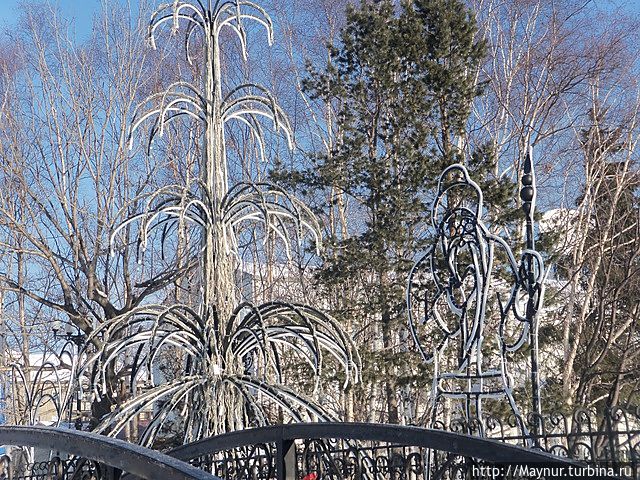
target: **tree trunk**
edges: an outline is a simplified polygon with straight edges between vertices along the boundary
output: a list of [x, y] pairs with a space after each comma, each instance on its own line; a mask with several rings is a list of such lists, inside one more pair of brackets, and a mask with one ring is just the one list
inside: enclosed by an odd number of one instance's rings
[[[398, 403], [398, 396], [396, 391], [395, 372], [395, 367], [391, 362], [385, 361], [384, 370], [385, 395], [387, 400], [387, 407], [388, 423], [395, 424], [399, 424]], [[393, 354], [394, 341], [391, 322], [391, 315], [388, 311], [383, 313], [382, 318], [383, 352]]]

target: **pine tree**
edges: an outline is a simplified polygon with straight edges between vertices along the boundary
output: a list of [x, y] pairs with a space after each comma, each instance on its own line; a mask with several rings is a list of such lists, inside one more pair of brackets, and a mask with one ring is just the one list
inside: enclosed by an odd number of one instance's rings
[[[383, 417], [393, 423], [400, 421], [402, 410], [398, 404], [402, 384], [413, 381], [405, 348], [409, 343], [402, 333], [406, 320], [404, 295], [406, 278], [415, 254], [425, 243], [424, 226], [428, 221], [429, 192], [444, 166], [463, 160], [455, 140], [463, 136], [472, 101], [480, 93], [475, 77], [484, 51], [483, 42], [478, 40], [473, 16], [460, 0], [424, 0], [406, 1], [396, 10], [391, 0], [373, 3], [363, 2], [359, 8], [350, 7], [339, 45], [330, 48], [331, 60], [324, 71], [311, 70], [304, 87], [312, 97], [338, 106], [337, 119], [341, 133], [340, 141], [330, 153], [315, 155], [313, 168], [289, 177], [292, 183], [317, 190], [332, 189], [351, 199], [352, 230], [348, 238], [332, 238], [317, 282], [335, 299], [343, 292], [359, 291], [350, 300], [333, 302], [334, 314], [360, 332], [358, 340], [370, 374], [370, 383], [383, 382], [379, 391], [373, 385], [372, 392], [385, 398]], [[492, 158], [487, 149], [480, 149], [469, 162], [472, 170], [486, 172]], [[502, 202], [510, 187], [493, 188], [495, 200]]]

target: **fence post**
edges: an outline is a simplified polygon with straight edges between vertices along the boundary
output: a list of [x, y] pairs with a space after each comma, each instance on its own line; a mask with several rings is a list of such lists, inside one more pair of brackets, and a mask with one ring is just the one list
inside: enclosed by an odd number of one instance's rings
[[121, 470], [111, 466], [105, 465], [105, 480], [118, 480], [121, 476], [122, 472]]
[[4, 475], [7, 480], [13, 480], [13, 473], [10, 456], [4, 453], [0, 459], [0, 465], [2, 469], [0, 471], [0, 475]]
[[276, 476], [277, 480], [295, 480], [296, 467], [295, 446], [295, 442], [292, 440], [286, 440], [281, 438], [276, 441]]
[[617, 446], [617, 433], [614, 437], [613, 414], [613, 408], [608, 404], [604, 411], [605, 419], [605, 423], [606, 427], [605, 434], [607, 436], [608, 444], [611, 460], [611, 465], [614, 469], [618, 469], [619, 465], [619, 454]]
[[64, 469], [60, 457], [56, 456], [51, 459], [47, 469], [46, 480], [62, 480], [64, 473]]

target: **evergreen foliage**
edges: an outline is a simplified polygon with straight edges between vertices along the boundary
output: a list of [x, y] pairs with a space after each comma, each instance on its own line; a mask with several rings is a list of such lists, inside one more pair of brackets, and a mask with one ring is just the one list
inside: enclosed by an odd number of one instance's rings
[[[311, 70], [303, 88], [311, 97], [335, 108], [338, 137], [335, 147], [329, 153], [315, 154], [312, 168], [302, 172], [277, 172], [277, 176], [307, 190], [336, 192], [350, 200], [348, 215], [361, 220], [347, 235], [336, 235], [330, 239], [318, 281], [333, 300], [333, 313], [359, 334], [358, 340], [371, 384], [381, 382], [380, 392], [386, 403], [376, 420], [400, 421], [398, 399], [407, 383], [429, 384], [422, 367], [415, 364], [416, 357], [407, 355], [409, 342], [403, 328], [406, 323], [405, 300], [406, 279], [416, 254], [426, 243], [425, 226], [429, 223], [430, 191], [442, 170], [449, 164], [465, 161], [455, 142], [464, 137], [472, 100], [482, 92], [476, 76], [484, 53], [484, 43], [479, 40], [473, 15], [460, 0], [426, 0], [404, 1], [397, 10], [391, 0], [376, 3], [364, 2], [357, 8], [349, 6], [339, 45], [330, 46], [330, 59], [324, 71]], [[490, 146], [481, 146], [466, 162], [476, 178], [484, 178], [496, 164]], [[513, 195], [513, 184], [492, 180], [486, 203], [504, 205]], [[404, 405], [404, 419], [412, 418], [411, 406]]]

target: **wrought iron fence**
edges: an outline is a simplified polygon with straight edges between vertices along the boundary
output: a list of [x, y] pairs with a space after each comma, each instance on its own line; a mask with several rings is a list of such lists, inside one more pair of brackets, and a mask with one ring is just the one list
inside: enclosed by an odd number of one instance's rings
[[441, 452], [434, 454], [425, 448], [381, 442], [353, 442], [342, 439], [308, 439], [295, 442], [292, 447], [295, 460], [292, 464], [294, 471], [292, 476], [278, 476], [277, 460], [279, 453], [275, 443], [263, 444], [259, 446], [259, 453], [245, 447], [219, 452], [194, 459], [193, 464], [222, 478], [266, 480], [281, 478], [290, 478], [311, 480], [366, 479], [387, 479], [459, 478], [470, 475], [473, 467], [490, 464], [478, 460], [472, 461], [471, 457]]
[[501, 478], [518, 478], [518, 470], [508, 471], [509, 464], [516, 461], [521, 464], [556, 469], [580, 468], [580, 464], [569, 459], [495, 440], [444, 431], [405, 426], [344, 423], [317, 423], [284, 425], [254, 429], [218, 436], [175, 449], [169, 453], [223, 478], [267, 480], [275, 479], [320, 480], [356, 479], [371, 480], [391, 479], [404, 480], [433, 479], [477, 479], [489, 474], [489, 468], [500, 469]]
[[[548, 478], [561, 478], [573, 469], [572, 478], [640, 478], [640, 417], [637, 411], [614, 407], [601, 416], [586, 410], [580, 410], [571, 415], [557, 414], [530, 417], [523, 421], [538, 428], [536, 438], [524, 437], [515, 418], [506, 421], [490, 416], [469, 421], [458, 419], [440, 426], [450, 430], [429, 429], [407, 426], [347, 423], [292, 424], [251, 429], [213, 437], [175, 449], [169, 454], [180, 460], [189, 462], [208, 478], [271, 480], [330, 480], [347, 479], [380, 480], [385, 479], [408, 480], [429, 479], [536, 478], [540, 468], [548, 469]], [[146, 478], [201, 478], [190, 476], [153, 476], [148, 468], [184, 468], [182, 462], [170, 466], [165, 457], [151, 451], [105, 438], [104, 448], [81, 461], [55, 455], [52, 460], [26, 466], [16, 461], [12, 466], [4, 456], [0, 477], [15, 480], [123, 480], [131, 477], [121, 474], [119, 467], [136, 448], [149, 457], [124, 469], [140, 476], [140, 471], [146, 471]], [[70, 439], [59, 437], [61, 429], [48, 429], [54, 431], [57, 448], [81, 454], [79, 447], [67, 444]], [[76, 441], [92, 440], [95, 435], [70, 432]], [[0, 428], [0, 441], [4, 431], [10, 432], [9, 427]], [[116, 442], [117, 451], [107, 442]], [[533, 442], [534, 448], [523, 448]]]
[[[594, 465], [620, 471], [629, 478], [640, 478], [640, 408], [612, 407], [600, 413], [586, 409], [579, 409], [570, 414], [559, 412], [540, 415], [529, 415], [524, 421], [530, 432], [539, 432], [532, 435], [534, 447], [553, 454], [578, 460]], [[467, 431], [483, 427], [485, 437], [515, 444], [524, 444], [529, 440], [519, 433], [514, 417], [505, 422], [496, 417], [486, 416], [482, 422], [474, 421], [472, 425], [465, 424], [463, 418], [453, 422], [447, 427], [453, 431]]]
[[72, 480], [114, 480], [119, 474], [119, 470], [115, 470], [101, 463], [77, 457], [55, 456], [49, 459], [33, 463], [26, 463], [19, 461], [15, 461], [8, 455], [4, 455], [0, 461], [2, 465], [2, 470], [0, 470], [0, 479], [23, 480], [56, 480], [60, 478]]
[[[118, 480], [125, 477], [152, 480], [218, 480], [217, 478], [197, 468], [168, 456], [124, 441], [86, 432], [59, 428], [35, 426], [1, 426], [0, 431], [0, 444], [7, 446], [15, 446], [14, 455], [6, 455], [0, 458], [0, 479], [15, 480]], [[36, 453], [44, 461], [36, 462], [25, 460], [35, 458]], [[26, 451], [29, 455], [19, 455]]]

